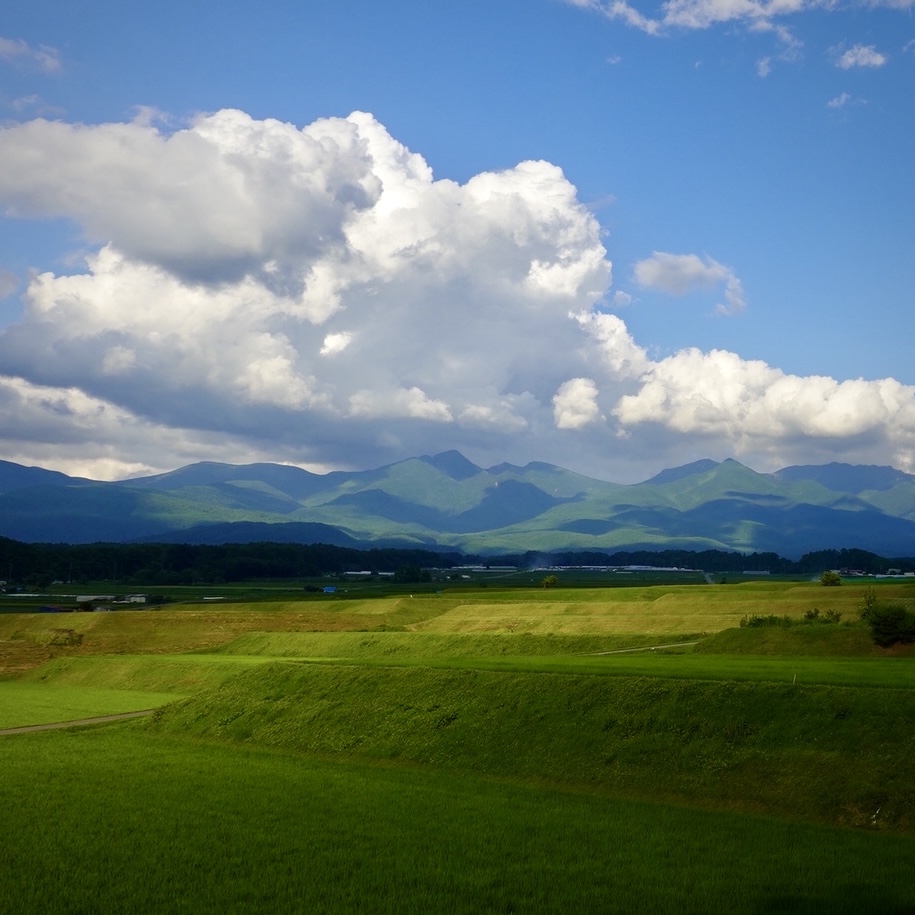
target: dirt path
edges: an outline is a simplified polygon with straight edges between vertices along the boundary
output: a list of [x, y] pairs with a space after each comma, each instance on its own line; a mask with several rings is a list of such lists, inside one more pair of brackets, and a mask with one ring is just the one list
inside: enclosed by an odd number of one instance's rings
[[662, 645], [628, 648], [586, 653], [588, 654], [584, 656], [602, 656], [620, 653], [625, 653], [649, 651], [653, 651], [657, 649], [664, 649], [688, 646], [693, 646], [700, 643], [697, 641], [687, 641]]
[[45, 730], [66, 728], [89, 725], [145, 716], [152, 714], [156, 709], [138, 711], [60, 722], [10, 728], [0, 729], [0, 736], [32, 732]]

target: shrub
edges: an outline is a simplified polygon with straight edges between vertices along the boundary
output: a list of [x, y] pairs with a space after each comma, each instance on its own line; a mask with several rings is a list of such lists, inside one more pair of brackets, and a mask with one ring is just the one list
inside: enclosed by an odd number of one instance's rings
[[866, 619], [869, 625], [874, 642], [881, 647], [888, 647], [899, 642], [907, 643], [915, 641], [915, 613], [908, 610], [902, 604], [883, 602], [878, 602], [868, 610]]
[[879, 603], [876, 590], [872, 585], [865, 589], [862, 605], [859, 611], [860, 619], [868, 622], [871, 611]]
[[828, 609], [821, 615], [818, 607], [811, 610], [807, 610], [804, 615], [803, 623], [816, 623], [837, 624], [841, 621], [842, 613], [833, 609]]
[[765, 616], [757, 615], [745, 616], [740, 620], [740, 626], [750, 628], [773, 627], [789, 627], [793, 624], [793, 620], [788, 616], [781, 616], [771, 615]]

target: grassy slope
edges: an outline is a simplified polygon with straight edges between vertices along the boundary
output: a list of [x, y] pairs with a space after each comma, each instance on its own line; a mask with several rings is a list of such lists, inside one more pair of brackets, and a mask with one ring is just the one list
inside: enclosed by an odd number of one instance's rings
[[871, 658], [882, 659], [889, 657], [915, 658], [915, 645], [898, 645], [889, 650], [881, 648], [874, 644], [867, 627], [863, 625], [820, 625], [795, 626], [787, 628], [777, 626], [757, 628], [730, 628], [714, 634], [697, 646], [696, 651], [705, 654], [806, 656]]
[[149, 725], [154, 732], [325, 754], [343, 753], [375, 760], [397, 759], [434, 766], [679, 800], [739, 810], [758, 810], [851, 825], [867, 825], [878, 810], [881, 825], [915, 831], [915, 767], [908, 730], [897, 725], [915, 716], [915, 690], [797, 686], [760, 682], [673, 680], [655, 677], [604, 677], [524, 672], [309, 665], [278, 663], [245, 672], [192, 699], [160, 710]]

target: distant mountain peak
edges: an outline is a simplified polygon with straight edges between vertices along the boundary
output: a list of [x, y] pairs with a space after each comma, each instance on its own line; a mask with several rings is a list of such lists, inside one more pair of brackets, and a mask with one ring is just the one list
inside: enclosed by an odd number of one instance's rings
[[467, 479], [481, 472], [481, 468], [472, 463], [457, 450], [451, 450], [432, 456], [425, 455], [419, 459], [446, 474], [455, 480], [459, 481]]
[[692, 476], [707, 473], [720, 466], [719, 462], [709, 459], [703, 459], [678, 467], [664, 470], [647, 480], [644, 484], [661, 485], [673, 482]]

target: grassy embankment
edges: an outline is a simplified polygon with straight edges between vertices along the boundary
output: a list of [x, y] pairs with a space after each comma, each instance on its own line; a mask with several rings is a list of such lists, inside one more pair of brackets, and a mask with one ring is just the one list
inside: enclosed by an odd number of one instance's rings
[[[915, 846], [915, 773], [907, 724], [915, 719], [912, 651], [874, 652], [864, 628], [833, 625], [719, 632], [694, 648], [610, 655], [595, 652], [681, 641], [723, 629], [754, 613], [799, 616], [814, 606], [852, 611], [860, 594], [769, 583], [723, 587], [594, 592], [485, 593], [474, 600], [437, 597], [250, 611], [245, 608], [79, 615], [81, 640], [54, 649], [59, 658], [5, 687], [129, 690], [191, 695], [144, 722], [79, 732], [36, 734], [4, 743], [5, 777], [6, 863], [26, 862], [25, 874], [0, 892], [0, 906], [22, 892], [46, 910], [79, 911], [81, 898], [109, 909], [223, 911], [238, 907], [320, 911], [906, 911], [915, 904], [909, 866]], [[0, 641], [38, 641], [50, 621], [20, 618]], [[106, 850], [100, 864], [78, 855], [84, 845]]]

